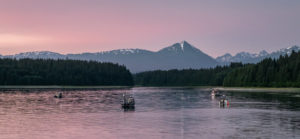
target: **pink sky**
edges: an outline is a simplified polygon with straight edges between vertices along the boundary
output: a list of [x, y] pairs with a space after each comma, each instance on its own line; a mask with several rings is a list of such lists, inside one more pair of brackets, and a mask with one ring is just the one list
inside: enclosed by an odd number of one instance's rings
[[293, 45], [300, 45], [300, 1], [292, 0], [287, 1], [281, 0], [264, 1], [258, 0], [248, 0], [243, 1], [237, 0], [218, 1], [184, 0], [153, 0], [149, 1], [139, 0], [109, 0], [105, 1], [97, 0], [1, 0], [0, 5], [0, 54], [4, 55], [32, 51], [52, 51], [62, 53], [71, 53], [96, 52], [124, 48], [138, 48], [156, 51], [162, 48], [184, 40], [189, 42], [206, 53], [214, 57], [221, 55], [228, 52], [234, 54], [241, 51], [257, 52], [264, 49], [268, 51], [272, 51]]

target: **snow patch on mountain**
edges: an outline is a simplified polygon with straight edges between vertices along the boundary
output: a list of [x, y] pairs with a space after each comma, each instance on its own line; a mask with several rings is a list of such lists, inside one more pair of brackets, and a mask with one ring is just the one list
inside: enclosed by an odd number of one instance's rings
[[183, 52], [184, 50], [184, 45], [185, 41], [182, 41], [180, 44], [180, 46], [182, 50]]
[[63, 55], [58, 53], [47, 51], [36, 51], [32, 52], [28, 52], [20, 53], [15, 55], [11, 55], [3, 56], [5, 58], [10, 58], [21, 59], [25, 58], [40, 59], [63, 59], [66, 57]]
[[232, 57], [232, 55], [228, 53], [227, 53], [221, 57], [220, 60], [223, 61], [229, 61]]

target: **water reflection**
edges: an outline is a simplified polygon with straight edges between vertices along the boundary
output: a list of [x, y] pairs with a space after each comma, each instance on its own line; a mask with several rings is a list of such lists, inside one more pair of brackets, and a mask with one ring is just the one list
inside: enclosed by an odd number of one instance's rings
[[[40, 90], [18, 91], [5, 91], [0, 93], [0, 138], [125, 138], [220, 138], [300, 138], [300, 121], [299, 112], [300, 104], [299, 97], [294, 93], [287, 94], [269, 93], [223, 92], [227, 97], [230, 102], [230, 107], [225, 109], [221, 109], [218, 103], [220, 98], [212, 98], [209, 90], [205, 89], [189, 88], [134, 88], [130, 89], [90, 90]], [[132, 94], [136, 101], [136, 105], [135, 109], [121, 109], [122, 93]], [[52, 96], [59, 91], [63, 91], [63, 98], [57, 100]]]
[[260, 92], [253, 92], [249, 93], [243, 92], [226, 92], [226, 94], [233, 98], [233, 99], [237, 105], [234, 106], [239, 107], [239, 106], [244, 107], [248, 107], [246, 106], [240, 106], [247, 103], [249, 108], [250, 107], [261, 109], [263, 108], [266, 109], [280, 109], [284, 110], [287, 109], [290, 111], [299, 111], [300, 109], [300, 97], [297, 97], [298, 93], [285, 93], [287, 92], [282, 93], [278, 93]]

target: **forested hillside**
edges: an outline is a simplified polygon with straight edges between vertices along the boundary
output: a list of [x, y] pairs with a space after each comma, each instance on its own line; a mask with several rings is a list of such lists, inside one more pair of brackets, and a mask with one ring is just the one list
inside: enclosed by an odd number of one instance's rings
[[229, 66], [219, 66], [215, 68], [207, 69], [200, 69], [198, 70], [194, 69], [180, 70], [176, 70], [160, 71], [162, 70], [144, 72], [136, 74], [135, 77], [135, 83], [136, 85], [147, 86], [222, 86], [225, 76], [234, 69], [240, 67], [245, 66], [240, 63], [231, 63], [231, 65]]
[[0, 59], [0, 85], [133, 85], [150, 86], [243, 86], [248, 87], [252, 86], [263, 87], [300, 87], [300, 52], [293, 52], [289, 55], [281, 56], [277, 59], [268, 58], [256, 64], [252, 64], [232, 63], [228, 66], [217, 66], [216, 68], [204, 69], [169, 70], [165, 71], [159, 70], [139, 73], [134, 75], [134, 82], [132, 76], [125, 66], [109, 63], [102, 63], [91, 61], [69, 60], [62, 60], [22, 59], [18, 60], [14, 59]]
[[133, 79], [131, 73], [127, 70], [125, 66], [121, 66], [116, 64], [108, 63], [102, 63], [90, 61], [68, 60], [49, 60], [35, 59], [37, 60], [29, 59], [22, 59], [18, 60], [14, 59], [0, 59], [0, 85], [133, 85]]
[[139, 73], [135, 75], [135, 81], [136, 85], [149, 86], [229, 86], [242, 87], [240, 86], [249, 87], [300, 87], [300, 52], [296, 52], [292, 51], [290, 55], [281, 56], [277, 59], [268, 58], [256, 64], [249, 64], [233, 63], [229, 66], [219, 67], [209, 69], [191, 70], [181, 70], [155, 71], [145, 72]]
[[290, 56], [286, 55], [282, 57], [281, 55], [279, 59], [274, 59], [268, 58], [258, 63], [258, 64], [246, 66], [241, 68], [238, 68], [234, 70], [227, 75], [224, 80], [224, 86], [248, 86], [271, 87], [300, 87], [300, 52], [297, 52], [297, 53], [293, 51]]

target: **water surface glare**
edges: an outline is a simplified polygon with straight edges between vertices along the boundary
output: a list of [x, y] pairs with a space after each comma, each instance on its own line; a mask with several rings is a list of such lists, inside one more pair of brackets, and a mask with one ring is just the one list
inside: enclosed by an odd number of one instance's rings
[[[222, 92], [228, 96], [231, 105], [227, 108], [220, 108], [218, 102], [218, 98], [212, 98], [208, 89], [192, 88], [142, 88], [122, 89], [82, 90], [38, 90], [16, 91], [0, 91], [0, 138], [7, 139], [57, 139], [61, 138], [66, 139], [75, 139], [122, 138], [136, 139], [159, 138], [181, 139], [200, 138], [216, 139], [221, 138], [300, 138], [300, 97], [299, 93], [288, 93]], [[120, 102], [123, 93], [132, 94], [136, 101], [136, 106], [134, 110], [130, 110], [124, 111], [121, 107]], [[54, 99], [54, 94], [59, 91], [63, 92], [63, 99]]]

